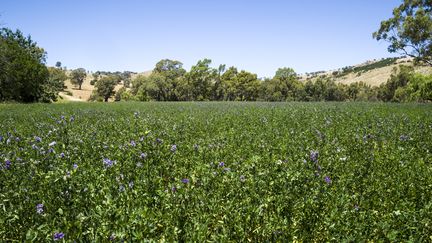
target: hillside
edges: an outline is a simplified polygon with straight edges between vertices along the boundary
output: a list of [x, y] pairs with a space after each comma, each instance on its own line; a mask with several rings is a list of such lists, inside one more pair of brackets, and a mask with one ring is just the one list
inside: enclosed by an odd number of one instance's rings
[[[67, 101], [88, 101], [92, 93], [95, 88], [93, 84], [92, 86], [90, 83], [93, 78], [91, 73], [89, 73], [84, 81], [80, 91], [78, 88], [71, 84], [70, 80], [66, 80], [65, 83], [66, 88], [64, 92], [60, 92], [60, 97]], [[134, 79], [136, 76], [141, 75], [150, 75], [151, 71], [146, 71], [148, 72], [137, 73], [139, 74], [133, 74], [131, 78]], [[117, 85], [116, 84], [115, 91], [116, 91], [120, 89], [124, 85], [121, 83]]]
[[[394, 68], [402, 65], [413, 66], [413, 58], [387, 58], [379, 60], [368, 61], [364, 63], [352, 66], [341, 68], [337, 70], [325, 71], [310, 73], [306, 75], [301, 75], [301, 81], [314, 80], [320, 77], [328, 77], [334, 79], [338, 83], [349, 84], [357, 82], [363, 82], [372, 86], [378, 86], [382, 83], [385, 83], [390, 77]], [[427, 74], [432, 74], [432, 67], [424, 66], [415, 66], [415, 71], [420, 73]]]

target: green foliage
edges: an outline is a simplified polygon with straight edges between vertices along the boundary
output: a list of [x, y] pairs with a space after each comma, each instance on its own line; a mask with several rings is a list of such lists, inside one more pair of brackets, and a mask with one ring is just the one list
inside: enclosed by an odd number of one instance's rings
[[422, 61], [432, 66], [432, 47], [431, 43], [432, 37], [432, 1], [428, 0], [404, 0], [402, 4], [393, 10], [393, 17], [382, 22], [378, 31], [373, 34], [373, 37], [378, 40], [384, 40], [390, 42], [389, 52], [401, 52], [412, 57], [415, 57], [417, 61]]
[[432, 119], [430, 106], [411, 104], [351, 103], [151, 103], [119, 103], [108, 104], [78, 103], [71, 104], [0, 105], [0, 130], [0, 242], [51, 242], [56, 232], [64, 233], [64, 242], [151, 242], [155, 241], [178, 242], [388, 242], [428, 242], [432, 233], [432, 175], [431, 171]]
[[197, 64], [191, 67], [191, 70], [185, 74], [186, 87], [191, 91], [188, 93], [186, 95], [187, 100], [194, 100], [199, 101], [210, 100], [211, 97], [212, 87], [215, 82], [219, 72], [215, 69], [210, 67], [211, 61], [210, 59], [202, 59], [204, 60], [199, 60]]
[[78, 86], [80, 91], [81, 89], [81, 87], [87, 75], [86, 70], [83, 68], [79, 68], [74, 70], [73, 70], [70, 75], [70, 80], [72, 84]]
[[96, 86], [96, 94], [101, 97], [102, 97], [105, 102], [108, 102], [108, 100], [111, 96], [115, 94], [115, 93], [114, 89], [118, 82], [118, 77], [114, 76], [105, 76], [107, 77], [103, 77], [96, 83], [95, 88]]
[[64, 90], [64, 83], [68, 78], [64, 70], [60, 69], [61, 68], [48, 67], [48, 72], [49, 74], [48, 81], [44, 84], [43, 89], [45, 90], [44, 94], [41, 98], [41, 100], [46, 102], [55, 101], [57, 100], [57, 93]]
[[49, 102], [52, 98], [56, 96], [55, 90], [50, 89], [49, 84], [50, 83], [48, 70], [45, 65], [46, 53], [42, 48], [38, 47], [36, 43], [32, 40], [30, 36], [25, 37], [22, 32], [18, 30], [14, 32], [6, 28], [1, 28], [0, 33], [0, 101], [34, 102], [41, 101], [45, 101]]

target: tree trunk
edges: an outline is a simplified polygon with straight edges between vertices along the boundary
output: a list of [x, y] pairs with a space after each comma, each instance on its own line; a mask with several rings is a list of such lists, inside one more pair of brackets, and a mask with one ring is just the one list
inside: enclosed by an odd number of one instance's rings
[[108, 102], [108, 97], [105, 97], [104, 100], [104, 102]]

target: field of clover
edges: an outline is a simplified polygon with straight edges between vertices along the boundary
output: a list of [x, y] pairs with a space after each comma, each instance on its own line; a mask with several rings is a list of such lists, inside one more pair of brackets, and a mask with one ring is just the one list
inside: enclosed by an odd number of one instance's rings
[[197, 242], [256, 241], [432, 241], [432, 106], [427, 104], [331, 103], [114, 103], [110, 104], [70, 103], [45, 105], [0, 104], [0, 241], [118, 242], [125, 241], [193, 241]]

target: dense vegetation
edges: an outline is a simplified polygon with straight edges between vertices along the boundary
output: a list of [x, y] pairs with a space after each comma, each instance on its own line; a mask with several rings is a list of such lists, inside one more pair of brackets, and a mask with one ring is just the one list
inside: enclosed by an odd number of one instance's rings
[[68, 242], [79, 241], [135, 241], [154, 240], [200, 242], [209, 241], [331, 241], [429, 241], [432, 234], [432, 109], [429, 105], [361, 103], [257, 103], [116, 103], [110, 104], [0, 105], [0, 166], [0, 241], [45, 241], [62, 239]]

